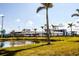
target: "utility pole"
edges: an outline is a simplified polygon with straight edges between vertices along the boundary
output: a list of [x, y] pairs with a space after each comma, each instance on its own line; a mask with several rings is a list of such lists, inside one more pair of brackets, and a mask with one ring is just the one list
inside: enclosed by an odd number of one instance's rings
[[3, 39], [3, 23], [4, 19], [3, 21], [4, 15], [0, 15], [2, 19], [1, 23], [2, 21], [1, 26], [1, 37], [2, 41], [0, 47], [3, 47], [4, 45], [2, 37]]
[[5, 15], [1, 15], [2, 19], [1, 30], [1, 38], [3, 38], [3, 27], [4, 23], [3, 25], [4, 21], [4, 18], [3, 20], [4, 16]]

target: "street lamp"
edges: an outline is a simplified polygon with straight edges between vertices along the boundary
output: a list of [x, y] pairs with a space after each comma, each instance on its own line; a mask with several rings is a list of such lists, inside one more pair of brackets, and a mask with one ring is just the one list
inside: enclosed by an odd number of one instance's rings
[[3, 38], [3, 26], [4, 18], [3, 20], [4, 16], [2, 13], [1, 15], [0, 15], [2, 19], [1, 28], [1, 38]]

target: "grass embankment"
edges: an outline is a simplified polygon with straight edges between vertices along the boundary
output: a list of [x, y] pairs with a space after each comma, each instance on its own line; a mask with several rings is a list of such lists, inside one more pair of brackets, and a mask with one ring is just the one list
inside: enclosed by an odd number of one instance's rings
[[[58, 41], [51, 42], [51, 45], [47, 45], [47, 42], [44, 42], [45, 43], [31, 44], [31, 45], [19, 46], [19, 47], [2, 48], [0, 49], [2, 51], [0, 52], [1, 54], [0, 55], [15, 55], [15, 56], [54, 56], [55, 55], [55, 56], [60, 56], [61, 55], [61, 56], [68, 56], [71, 55], [71, 56], [76, 56], [77, 55], [79, 56], [79, 42], [78, 41], [79, 41], [79, 37], [53, 37], [54, 40], [58, 40]], [[60, 41], [59, 40], [60, 40]]]

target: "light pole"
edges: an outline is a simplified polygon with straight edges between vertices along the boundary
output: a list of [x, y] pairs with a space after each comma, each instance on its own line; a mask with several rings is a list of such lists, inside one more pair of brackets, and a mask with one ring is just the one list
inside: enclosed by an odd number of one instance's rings
[[[1, 26], [1, 38], [3, 38], [3, 23], [4, 19], [3, 21], [4, 15], [0, 15], [2, 19], [1, 23], [2, 21]], [[3, 39], [0, 46], [1, 47], [3, 47], [4, 46]]]
[[4, 18], [3, 20], [4, 16], [5, 15], [0, 15], [2, 19], [1, 23], [2, 21], [1, 26], [1, 38], [3, 38], [3, 28]]

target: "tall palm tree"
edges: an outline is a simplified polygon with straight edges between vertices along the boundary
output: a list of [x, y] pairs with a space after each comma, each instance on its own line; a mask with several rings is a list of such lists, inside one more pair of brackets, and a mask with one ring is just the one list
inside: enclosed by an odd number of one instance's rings
[[48, 15], [48, 9], [53, 7], [52, 3], [40, 3], [43, 5], [39, 7], [38, 8], [36, 12], [38, 13], [40, 10], [45, 9], [46, 9], [46, 18], [47, 30], [47, 35], [48, 39], [47, 37], [48, 40], [48, 44], [50, 44], [50, 35], [48, 34], [50, 34], [49, 30], [49, 26]]
[[41, 26], [42, 30], [42, 38], [43, 36], [43, 28], [45, 27]]
[[76, 10], [78, 13], [75, 13], [71, 15], [71, 17], [76, 16], [78, 16], [79, 17], [79, 9], [76, 9]]
[[71, 31], [71, 36], [72, 34], [72, 27], [76, 25], [72, 23], [69, 23], [68, 26], [69, 29], [70, 27]]

